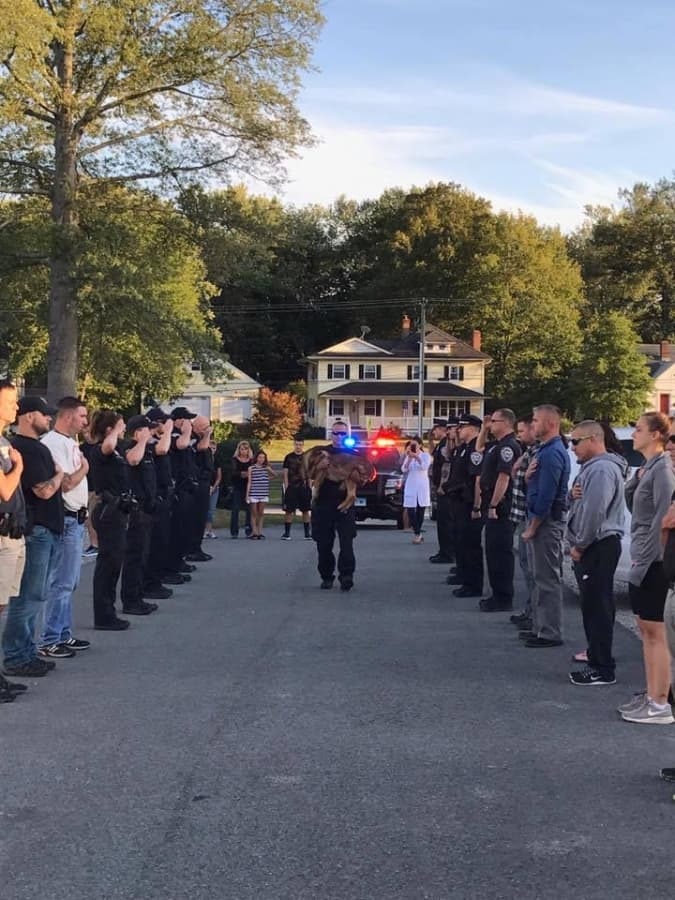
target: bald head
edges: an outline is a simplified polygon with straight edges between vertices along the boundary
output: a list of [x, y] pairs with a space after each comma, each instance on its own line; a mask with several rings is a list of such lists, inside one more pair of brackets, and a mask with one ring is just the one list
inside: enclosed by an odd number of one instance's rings
[[576, 425], [572, 431], [571, 440], [572, 448], [579, 462], [582, 463], [594, 457], [606, 452], [605, 440], [603, 428], [597, 421], [591, 420], [584, 420]]

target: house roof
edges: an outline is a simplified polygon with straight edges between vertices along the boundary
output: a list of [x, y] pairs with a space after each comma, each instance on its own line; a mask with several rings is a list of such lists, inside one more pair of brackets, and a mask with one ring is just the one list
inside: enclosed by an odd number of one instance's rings
[[[323, 358], [373, 359], [390, 357], [406, 359], [419, 359], [419, 333], [412, 332], [409, 336], [388, 340], [369, 337], [367, 341], [358, 337], [352, 337], [307, 356], [307, 361]], [[468, 343], [457, 338], [430, 324], [425, 329], [425, 343], [450, 344], [450, 350], [425, 351], [425, 355], [429, 358], [460, 360], [491, 360], [488, 355], [474, 348]]]
[[651, 377], [655, 379], [666, 372], [674, 365], [673, 361], [667, 360], [655, 360], [646, 362]]
[[[399, 397], [416, 399], [418, 395], [417, 383], [413, 381], [374, 381], [349, 382], [320, 393], [320, 396], [359, 397]], [[484, 394], [459, 386], [452, 382], [440, 382], [425, 382], [424, 390], [425, 398], [462, 399], [483, 399]]]

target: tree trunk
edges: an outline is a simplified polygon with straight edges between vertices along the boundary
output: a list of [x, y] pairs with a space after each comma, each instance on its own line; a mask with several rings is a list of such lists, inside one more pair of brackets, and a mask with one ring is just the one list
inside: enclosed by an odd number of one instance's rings
[[64, 43], [55, 50], [58, 75], [62, 91], [61, 105], [57, 118], [55, 134], [54, 183], [52, 197], [53, 230], [50, 271], [49, 340], [47, 360], [47, 393], [49, 400], [54, 401], [66, 395], [75, 395], [77, 391], [78, 361], [78, 332], [76, 287], [74, 279], [74, 266], [77, 244], [78, 220], [75, 202], [77, 189], [77, 137], [74, 133], [73, 100], [72, 85], [74, 34], [66, 28]]

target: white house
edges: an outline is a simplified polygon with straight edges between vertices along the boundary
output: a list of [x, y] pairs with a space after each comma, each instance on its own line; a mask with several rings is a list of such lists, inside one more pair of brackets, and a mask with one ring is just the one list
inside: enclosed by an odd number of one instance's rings
[[174, 400], [170, 406], [185, 406], [196, 414], [205, 416], [214, 421], [230, 421], [236, 423], [242, 423], [250, 419], [253, 413], [253, 403], [257, 399], [261, 384], [228, 361], [226, 367], [229, 378], [213, 384], [207, 383], [202, 374], [200, 365], [194, 363], [189, 370], [189, 378], [182, 395]]
[[[411, 331], [410, 318], [404, 316], [400, 338], [393, 340], [354, 336], [307, 356], [303, 361], [307, 367], [307, 419], [310, 424], [328, 428], [337, 417], [371, 431], [392, 424], [407, 432], [418, 428], [419, 335]], [[470, 344], [430, 324], [425, 328], [424, 427], [428, 428], [434, 419], [462, 413], [484, 414], [485, 372], [491, 358], [481, 351], [481, 333], [475, 330]]]

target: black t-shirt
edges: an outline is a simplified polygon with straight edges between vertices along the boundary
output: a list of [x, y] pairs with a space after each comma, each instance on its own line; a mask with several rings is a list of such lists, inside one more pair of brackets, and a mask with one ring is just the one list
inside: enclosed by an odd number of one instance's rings
[[108, 455], [103, 454], [100, 443], [94, 446], [91, 460], [93, 465], [94, 481], [97, 487], [97, 493], [101, 494], [105, 492], [118, 496], [129, 490], [129, 468], [124, 453], [125, 447], [119, 442], [113, 453]]
[[[481, 474], [480, 484], [481, 490], [481, 505], [484, 510], [488, 509], [491, 501], [494, 488], [500, 473], [511, 475], [514, 462], [521, 456], [522, 450], [514, 434], [510, 433], [486, 448]], [[507, 489], [498, 507], [499, 516], [507, 515], [510, 511], [512, 494], [512, 478], [510, 477]]]
[[483, 460], [483, 452], [476, 450], [476, 438], [472, 438], [468, 443], [459, 446], [454, 453], [449, 477], [444, 486], [444, 491], [455, 500], [473, 504], [474, 500], [475, 477], [480, 476]]
[[241, 478], [241, 473], [248, 470], [253, 464], [253, 459], [246, 461], [242, 461], [234, 457], [232, 461], [232, 468], [231, 483], [233, 488], [241, 493], [245, 494], [248, 482], [246, 478]]
[[444, 437], [435, 448], [432, 455], [431, 476], [432, 483], [436, 488], [440, 485], [443, 465], [446, 461], [443, 451], [448, 441], [447, 437]]
[[[154, 507], [157, 495], [157, 489], [156, 472], [152, 448], [146, 444], [144, 455], [140, 463], [136, 466], [128, 465], [129, 486], [134, 495], [141, 503], [146, 511], [150, 512]], [[127, 453], [137, 445], [137, 441], [130, 441], [124, 445], [125, 459]]]
[[172, 433], [170, 458], [173, 477], [179, 490], [183, 489], [190, 483], [194, 484], [197, 479], [196, 455], [195, 448], [197, 441], [194, 436], [191, 437], [189, 446], [184, 449], [179, 449], [176, 445], [182, 433], [179, 429], [174, 429]]
[[291, 452], [285, 456], [282, 468], [288, 470], [288, 482], [289, 486], [305, 486], [307, 481], [304, 469], [304, 453]]
[[151, 438], [147, 445], [152, 452], [156, 478], [157, 492], [159, 496], [165, 499], [173, 486], [173, 479], [169, 454], [156, 454], [156, 448], [159, 441], [157, 438]]
[[202, 450], [196, 450], [195, 456], [197, 476], [200, 482], [211, 485], [214, 478], [215, 467], [214, 454], [210, 447]]
[[27, 509], [28, 527], [36, 525], [44, 526], [56, 534], [62, 534], [64, 527], [64, 510], [61, 490], [57, 491], [48, 501], [38, 498], [32, 489], [36, 485], [47, 481], [57, 474], [50, 451], [39, 440], [21, 435], [16, 435], [10, 443], [22, 454], [24, 467], [21, 479], [21, 483]]
[[[332, 507], [336, 506], [344, 500], [346, 496], [346, 490], [341, 487], [341, 483], [326, 478], [320, 488], [315, 502], [317, 506]], [[341, 447], [337, 448], [332, 445], [320, 448], [332, 456], [337, 454], [359, 456], [356, 451]]]
[[88, 491], [96, 493], [98, 491], [93, 472], [92, 462], [93, 452], [95, 445], [84, 440], [80, 445], [80, 451], [87, 461], [89, 465], [89, 471], [87, 475]]

